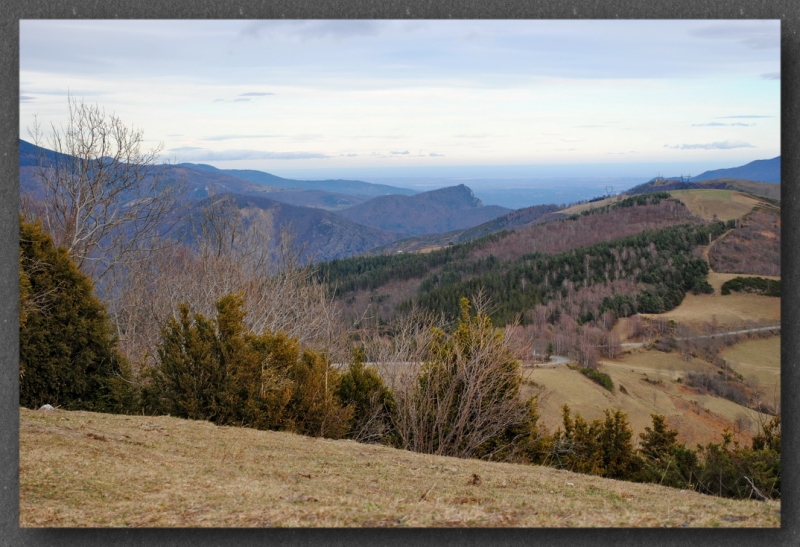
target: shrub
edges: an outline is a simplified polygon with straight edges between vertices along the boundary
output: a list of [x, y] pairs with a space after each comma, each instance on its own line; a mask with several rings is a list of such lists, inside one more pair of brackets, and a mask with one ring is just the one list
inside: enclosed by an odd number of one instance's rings
[[688, 488], [692, 483], [692, 478], [697, 471], [697, 455], [695, 451], [686, 448], [684, 444], [677, 444], [677, 430], [667, 428], [664, 415], [651, 415], [652, 427], [646, 427], [645, 432], [638, 434], [641, 441], [639, 451], [643, 464], [640, 474], [634, 479], [643, 482], [650, 482], [678, 488]]
[[781, 295], [781, 285], [780, 280], [772, 280], [759, 277], [737, 277], [723, 283], [721, 290], [721, 295], [729, 295], [732, 291], [753, 293], [762, 295], [780, 297]]
[[627, 419], [627, 415], [619, 410], [613, 411], [605, 410], [605, 420], [595, 420], [589, 423], [578, 414], [572, 420], [568, 406], [564, 405], [562, 412], [564, 429], [556, 431], [552, 445], [552, 462], [558, 467], [577, 472], [618, 479], [629, 479], [640, 473], [642, 463], [641, 459], [634, 449], [632, 442], [632, 434]]
[[239, 294], [226, 296], [217, 301], [217, 319], [208, 319], [199, 313], [191, 314], [187, 304], [179, 305], [178, 318], [171, 318], [162, 330], [162, 342], [158, 348], [158, 365], [149, 372], [150, 382], [143, 391], [144, 409], [154, 412], [164, 412], [190, 419], [206, 419], [222, 424], [241, 425], [265, 429], [283, 429], [311, 435], [339, 437], [347, 432], [352, 411], [341, 407], [334, 394], [340, 377], [319, 354], [309, 350], [301, 352], [298, 342], [283, 333], [254, 334], [246, 330], [243, 298]]
[[437, 327], [432, 330], [432, 340], [426, 345], [424, 363], [421, 372], [414, 382], [399, 392], [398, 418], [401, 447], [419, 452], [460, 457], [476, 457], [488, 459], [510, 459], [527, 440], [526, 435], [534, 431], [536, 415], [531, 412], [532, 405], [520, 399], [519, 390], [521, 379], [518, 362], [514, 357], [502, 332], [494, 328], [486, 313], [480, 310], [471, 318], [468, 299], [461, 298], [461, 317], [454, 332], [450, 336]]
[[353, 418], [350, 430], [346, 436], [362, 442], [375, 442], [382, 441], [393, 445], [394, 436], [391, 432], [393, 415], [396, 411], [395, 399], [393, 394], [373, 368], [366, 367], [364, 363], [365, 355], [362, 347], [354, 350], [352, 359], [349, 364], [348, 369], [342, 376], [337, 389], [336, 394], [342, 405], [351, 407], [353, 411]]
[[116, 341], [103, 304], [93, 294], [93, 284], [70, 259], [65, 248], [56, 248], [50, 236], [46, 234], [39, 223], [29, 223], [20, 218], [20, 405], [34, 409], [46, 403], [72, 410], [82, 409], [103, 412], [125, 412], [130, 410], [134, 401], [134, 392], [129, 381], [130, 373], [126, 362], [117, 352]]
[[759, 450], [754, 447], [743, 448], [734, 443], [731, 448], [732, 434], [727, 429], [720, 444], [711, 443], [699, 449], [703, 464], [699, 470], [697, 478], [697, 491], [724, 497], [743, 498], [775, 499], [780, 498], [780, 456], [779, 445], [771, 448], [765, 443]]
[[609, 391], [613, 392], [613, 383], [610, 377], [606, 374], [591, 368], [578, 368], [579, 372], [599, 385], [600, 385]]

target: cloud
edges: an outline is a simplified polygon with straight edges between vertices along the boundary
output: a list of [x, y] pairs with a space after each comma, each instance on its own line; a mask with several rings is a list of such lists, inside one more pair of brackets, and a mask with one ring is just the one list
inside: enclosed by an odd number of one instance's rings
[[181, 161], [223, 161], [246, 160], [289, 160], [329, 158], [325, 154], [313, 152], [275, 152], [255, 150], [237, 149], [214, 151], [197, 147], [179, 147], [181, 148], [172, 149], [171, 152], [189, 152], [181, 155]]
[[732, 116], [718, 116], [717, 119], [744, 119], [765, 118], [769, 118], [774, 116], [760, 115], [734, 115]]
[[778, 21], [773, 24], [766, 24], [762, 21], [721, 21], [688, 31], [689, 35], [700, 38], [734, 41], [753, 49], [770, 49], [780, 47], [780, 27]]
[[699, 149], [709, 150], [714, 149], [722, 150], [740, 148], [756, 148], [756, 147], [748, 143], [741, 141], [735, 141], [728, 140], [704, 144], [684, 144], [672, 146], [664, 145], [665, 148], [678, 149], [682, 150]]
[[486, 138], [490, 136], [489, 134], [485, 133], [469, 133], [465, 134], [458, 134], [453, 136], [456, 138], [476, 138], [474, 139]]
[[35, 101], [35, 97], [24, 95], [20, 95], [19, 100], [21, 102], [28, 102]]
[[408, 155], [409, 153], [409, 151], [407, 150], [405, 151], [391, 151], [391, 154], [396, 155]]
[[431, 157], [443, 157], [446, 155], [442, 154], [430, 152], [429, 155]]
[[765, 73], [760, 75], [761, 79], [774, 80], [780, 80], [781, 76], [780, 72], [771, 72], [769, 73]]
[[208, 137], [203, 138], [202, 140], [209, 141], [219, 141], [239, 139], [273, 138], [278, 136], [277, 135], [259, 134], [248, 135], [238, 134], [231, 135], [223, 135]]
[[231, 99], [227, 99], [219, 98], [214, 100], [215, 103], [220, 102], [249, 102], [253, 99], [250, 99], [254, 97], [274, 96], [275, 94], [271, 92], [245, 92], [247, 93], [242, 93]]
[[337, 40], [366, 36], [373, 36], [379, 34], [381, 22], [369, 20], [332, 20], [300, 21], [296, 20], [284, 21], [262, 21], [249, 22], [240, 31], [240, 35], [254, 38], [279, 36], [305, 40], [312, 40], [330, 38]]
[[755, 126], [755, 123], [746, 123], [738, 122], [730, 123], [712, 122], [708, 122], [710, 123], [692, 124], [693, 127], [716, 127], [733, 126], [748, 127]]

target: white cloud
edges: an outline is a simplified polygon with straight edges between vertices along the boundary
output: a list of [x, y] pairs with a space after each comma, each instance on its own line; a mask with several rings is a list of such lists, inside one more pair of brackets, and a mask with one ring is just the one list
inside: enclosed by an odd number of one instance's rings
[[255, 150], [237, 149], [215, 151], [197, 147], [188, 146], [170, 149], [170, 152], [178, 152], [181, 161], [226, 161], [249, 160], [298, 160], [328, 158], [328, 155], [315, 152], [276, 152]]
[[722, 141], [704, 144], [685, 144], [670, 146], [665, 144], [664, 147], [668, 148], [684, 150], [723, 150], [741, 148], [756, 148], [752, 145], [743, 141], [725, 140], [727, 141]]

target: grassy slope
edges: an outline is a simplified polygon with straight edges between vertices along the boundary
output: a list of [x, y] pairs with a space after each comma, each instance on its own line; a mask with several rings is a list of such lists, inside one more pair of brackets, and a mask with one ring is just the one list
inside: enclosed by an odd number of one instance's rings
[[[526, 369], [526, 377], [539, 384], [541, 424], [552, 432], [561, 425], [561, 407], [565, 404], [588, 420], [603, 419], [605, 409], [620, 409], [627, 414], [636, 441], [645, 428], [651, 425], [651, 414], [660, 414], [666, 416], [668, 425], [679, 432], [678, 440], [693, 448], [700, 444], [720, 442], [724, 428], [734, 429], [734, 422], [741, 416], [747, 416], [750, 426], [749, 430], [742, 431], [736, 430], [738, 440], [743, 444], [749, 444], [752, 435], [756, 432], [759, 419], [769, 419], [747, 408], [717, 396], [697, 392], [677, 381], [691, 371], [705, 371], [714, 375], [718, 369], [706, 362], [694, 358], [686, 363], [679, 353], [665, 353], [655, 350], [636, 350], [616, 360], [601, 360], [600, 370], [610, 375], [615, 389], [611, 393], [574, 370], [564, 367]], [[779, 366], [762, 372], [777, 375]], [[620, 391], [620, 385], [625, 387], [625, 392]]]
[[767, 394], [773, 394], [778, 397], [781, 389], [780, 366], [780, 336], [771, 338], [751, 340], [738, 344], [722, 351], [722, 355], [730, 367], [744, 377], [746, 381], [756, 384]]
[[682, 201], [690, 210], [693, 214], [710, 221], [714, 216], [723, 221], [740, 218], [752, 211], [753, 208], [763, 203], [763, 201], [753, 196], [729, 190], [678, 190], [670, 192], [674, 197]]
[[165, 417], [124, 416], [77, 412], [20, 410], [20, 525], [24, 527], [109, 527], [132, 526], [163, 527], [260, 527], [273, 526], [324, 527], [399, 526], [652, 527], [669, 526], [780, 527], [780, 503], [730, 500], [657, 486], [620, 482], [539, 467], [430, 456], [378, 446], [229, 427]]

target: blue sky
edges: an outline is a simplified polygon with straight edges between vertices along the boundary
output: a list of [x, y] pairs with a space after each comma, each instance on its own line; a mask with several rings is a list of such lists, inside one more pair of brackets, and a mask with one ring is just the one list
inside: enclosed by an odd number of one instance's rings
[[20, 21], [20, 136], [26, 139], [35, 113], [43, 123], [64, 123], [68, 94], [98, 104], [144, 132], [148, 147], [163, 143], [165, 158], [232, 168], [254, 168], [281, 174], [290, 172], [401, 174], [431, 175], [474, 166], [483, 173], [498, 165], [527, 177], [553, 170], [572, 175], [592, 166], [606, 166], [607, 174], [660, 170], [667, 175], [733, 166], [780, 155], [780, 21], [596, 21], [168, 21]]

